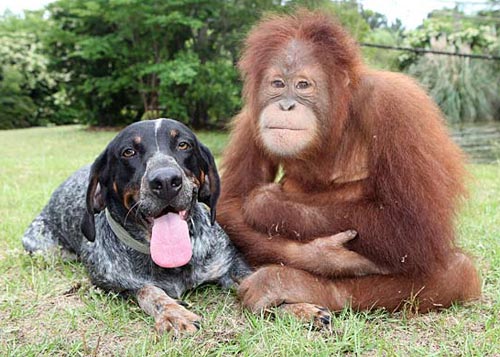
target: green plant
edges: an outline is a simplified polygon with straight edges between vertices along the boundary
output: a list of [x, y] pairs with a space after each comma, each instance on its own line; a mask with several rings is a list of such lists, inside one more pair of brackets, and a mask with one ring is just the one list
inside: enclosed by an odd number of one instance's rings
[[451, 123], [475, 122], [495, 119], [495, 105], [500, 88], [498, 81], [492, 80], [496, 75], [490, 67], [481, 62], [466, 58], [434, 55], [430, 54], [422, 57], [408, 68], [408, 73], [416, 77], [424, 85]]

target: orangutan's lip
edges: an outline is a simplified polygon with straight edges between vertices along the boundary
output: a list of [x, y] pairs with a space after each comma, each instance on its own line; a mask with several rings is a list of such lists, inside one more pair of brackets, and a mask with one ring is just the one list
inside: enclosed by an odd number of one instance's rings
[[301, 131], [306, 130], [308, 129], [301, 128], [297, 128], [281, 127], [273, 126], [269, 126], [265, 128], [271, 130], [284, 130], [297, 131]]

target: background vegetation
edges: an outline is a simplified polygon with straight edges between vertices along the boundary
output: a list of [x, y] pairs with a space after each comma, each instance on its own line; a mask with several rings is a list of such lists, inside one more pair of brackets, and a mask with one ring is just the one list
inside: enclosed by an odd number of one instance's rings
[[[118, 126], [142, 119], [162, 116], [176, 118], [196, 128], [223, 127], [241, 106], [241, 82], [235, 65], [238, 59], [242, 41], [249, 29], [263, 13], [289, 11], [298, 6], [321, 9], [335, 14], [360, 42], [487, 54], [500, 54], [498, 30], [500, 26], [498, 0], [490, 0], [491, 5], [479, 14], [465, 15], [459, 8], [436, 11], [416, 30], [405, 31], [400, 22], [389, 24], [384, 15], [365, 9], [355, 1], [303, 0], [282, 1], [278, 0], [184, 0], [168, 1], [146, 0], [55, 0], [42, 11], [26, 12], [22, 17], [6, 13], [0, 19], [0, 129], [52, 124], [80, 123], [102, 126]], [[415, 76], [426, 86], [453, 123], [499, 119], [500, 66], [498, 61], [484, 61], [366, 48], [363, 53], [370, 64], [380, 68], [405, 71]]]
[[[458, 244], [474, 257], [483, 279], [483, 297], [478, 301], [427, 315], [391, 314], [383, 311], [358, 313], [347, 309], [334, 315], [331, 330], [318, 332], [288, 316], [256, 317], [241, 310], [233, 292], [225, 292], [214, 286], [207, 286], [185, 295], [184, 300], [191, 304], [191, 309], [202, 317], [202, 328], [197, 334], [173, 340], [170, 336], [156, 337], [153, 331], [154, 321], [142, 312], [133, 300], [126, 300], [114, 294], [104, 292], [92, 286], [82, 264], [63, 260], [58, 256], [30, 256], [23, 251], [21, 241], [22, 232], [45, 204], [53, 190], [72, 172], [95, 158], [116, 133], [108, 131], [87, 131], [78, 126], [65, 126], [56, 128], [39, 128], [0, 131], [0, 142], [4, 145], [0, 159], [0, 340], [0, 356], [226, 356], [230, 355], [261, 356], [497, 356], [500, 349], [500, 182], [500, 165], [471, 165], [470, 197], [457, 221]], [[226, 133], [198, 132], [200, 139], [209, 146], [218, 158], [227, 140]]]

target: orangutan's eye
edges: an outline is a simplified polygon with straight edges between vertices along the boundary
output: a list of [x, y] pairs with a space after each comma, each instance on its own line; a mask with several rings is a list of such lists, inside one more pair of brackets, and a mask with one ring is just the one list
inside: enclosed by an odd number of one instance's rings
[[134, 149], [130, 148], [126, 148], [122, 153], [122, 157], [129, 158], [136, 155], [136, 151]]
[[178, 144], [178, 148], [179, 150], [183, 150], [183, 151], [188, 149], [192, 147], [191, 146], [189, 143], [183, 141]]
[[304, 80], [299, 81], [296, 85], [296, 88], [299, 89], [306, 89], [310, 87], [310, 83]]
[[271, 82], [271, 86], [274, 88], [283, 88], [285, 87], [285, 83], [281, 80], [280, 79], [276, 79]]

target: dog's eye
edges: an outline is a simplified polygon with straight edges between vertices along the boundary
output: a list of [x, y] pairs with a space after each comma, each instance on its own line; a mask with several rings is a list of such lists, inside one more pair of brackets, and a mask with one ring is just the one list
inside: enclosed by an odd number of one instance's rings
[[190, 148], [191, 146], [190, 147], [189, 143], [183, 141], [178, 144], [178, 149], [181, 150], [186, 150]]
[[126, 158], [129, 158], [135, 155], [136, 153], [136, 151], [130, 148], [125, 149], [122, 153], [122, 156]]

